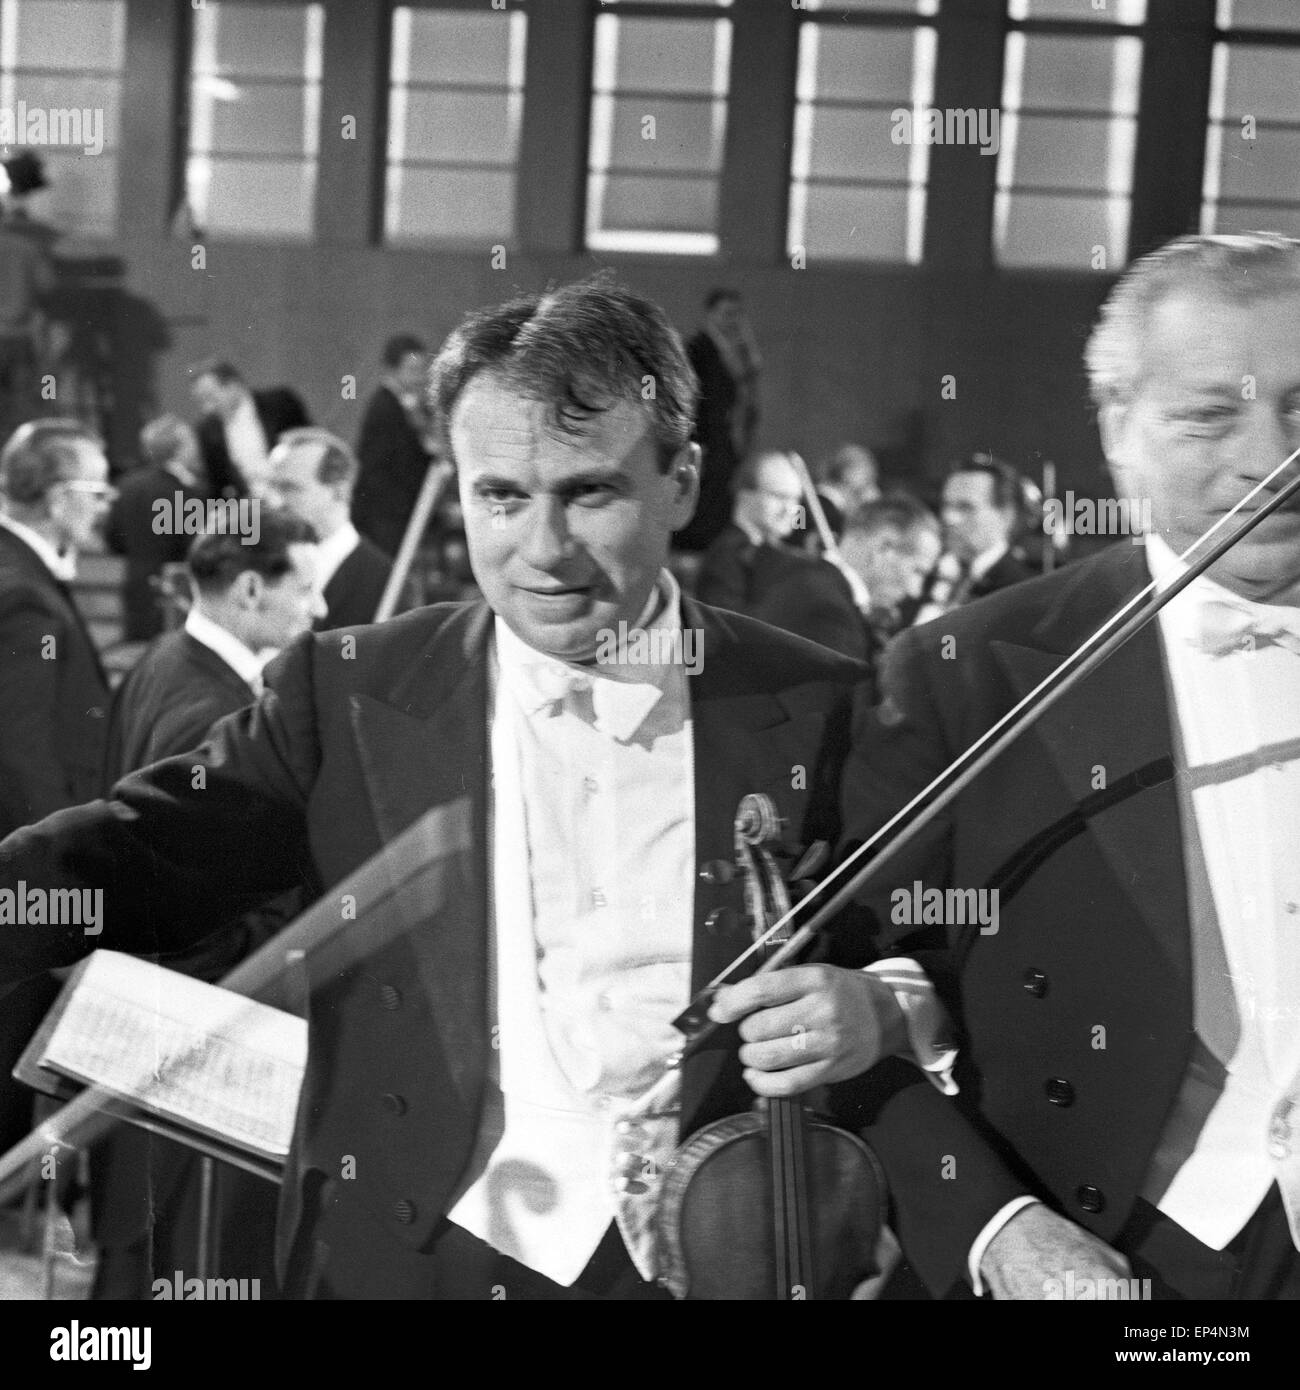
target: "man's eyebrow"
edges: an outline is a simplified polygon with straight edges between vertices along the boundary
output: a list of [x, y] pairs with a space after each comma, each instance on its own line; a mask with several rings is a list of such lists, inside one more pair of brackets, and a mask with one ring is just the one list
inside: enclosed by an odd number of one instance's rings
[[518, 479], [504, 475], [480, 474], [474, 478], [472, 485], [473, 492], [482, 492], [490, 490], [508, 490], [523, 491]]

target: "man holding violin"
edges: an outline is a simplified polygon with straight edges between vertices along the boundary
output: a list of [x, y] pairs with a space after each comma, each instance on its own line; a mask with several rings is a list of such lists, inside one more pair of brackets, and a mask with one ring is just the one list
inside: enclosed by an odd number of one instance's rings
[[[890, 1180], [903, 1251], [937, 1298], [971, 1287], [1007, 1299], [1067, 1298], [1071, 1280], [1149, 1279], [1154, 1298], [1293, 1299], [1300, 1297], [1300, 721], [1300, 507], [1292, 499], [1249, 532], [985, 769], [867, 893], [883, 950], [916, 954], [959, 1025], [958, 1096], [945, 1102], [904, 1076], [868, 1133]], [[885, 655], [879, 707], [861, 711], [843, 788], [848, 838], [861, 842], [1061, 664], [1134, 593], [1184, 572], [1183, 552], [1247, 498], [1227, 530], [1293, 479], [1300, 440], [1300, 243], [1277, 235], [1182, 238], [1132, 266], [1106, 303], [1086, 355], [1105, 449], [1120, 495], [1151, 501], [1152, 532], [901, 635]], [[989, 935], [953, 926], [919, 931], [901, 922], [890, 890], [915, 884], [999, 891], [999, 930]]]
[[[278, 1255], [288, 1294], [307, 1297], [664, 1298], [653, 1215], [659, 1181], [680, 1139], [762, 1095], [787, 1096], [854, 1076], [908, 1041], [892, 989], [878, 975], [825, 964], [788, 969], [753, 998], [740, 985], [716, 998], [716, 1017], [741, 1029], [686, 1061], [676, 1101], [633, 1113], [682, 1041], [670, 1020], [750, 942], [736, 855], [736, 806], [750, 792], [773, 801], [797, 856], [838, 834], [836, 792], [861, 665], [796, 637], [683, 598], [665, 565], [671, 534], [689, 519], [698, 493], [698, 448], [689, 441], [697, 386], [677, 339], [656, 306], [596, 281], [472, 314], [441, 350], [433, 385], [456, 463], [470, 554], [486, 602], [428, 607], [382, 624], [304, 636], [276, 661], [257, 704], [218, 723], [201, 748], [126, 777], [104, 800], [19, 831], [0, 846], [0, 884], [104, 888], [103, 947], [129, 951], [178, 950], [251, 904], [304, 882], [318, 898], [435, 812], [468, 829], [464, 844], [431, 847], [460, 859], [457, 891], [405, 898], [406, 918], [355, 922], [355, 950], [311, 981], [309, 1061], [279, 1214]], [[50, 929], [0, 933], [0, 986], [83, 954], [86, 940]]]

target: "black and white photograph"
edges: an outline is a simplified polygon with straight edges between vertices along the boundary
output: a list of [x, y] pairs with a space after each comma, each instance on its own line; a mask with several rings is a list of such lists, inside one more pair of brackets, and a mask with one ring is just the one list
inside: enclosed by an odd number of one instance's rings
[[[895, 1306], [859, 1314], [908, 1373], [962, 1373], [999, 1345], [1090, 1375], [1136, 1362], [1294, 1371], [1297, 1342], [1274, 1305], [1300, 1300], [1300, 0], [0, 0], [0, 1342], [29, 1376], [81, 1361], [175, 1377], [319, 1364], [419, 1329], [396, 1303], [847, 1301]], [[509, 1308], [473, 1317], [465, 1373], [495, 1364]], [[1107, 1309], [978, 1312], [999, 1303], [1106, 1302]], [[341, 1319], [260, 1304], [368, 1302]], [[542, 1345], [502, 1345], [540, 1374]]]

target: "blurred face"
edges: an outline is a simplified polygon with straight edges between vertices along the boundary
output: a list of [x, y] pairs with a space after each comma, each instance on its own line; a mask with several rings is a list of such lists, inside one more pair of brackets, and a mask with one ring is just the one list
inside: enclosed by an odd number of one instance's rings
[[[1300, 445], [1300, 290], [1242, 305], [1225, 301], [1209, 287], [1179, 292], [1160, 303], [1151, 314], [1143, 350], [1143, 376], [1134, 399], [1102, 412], [1103, 441], [1122, 496], [1150, 500], [1153, 526], [1179, 554]], [[1300, 503], [1294, 502], [1266, 520], [1213, 567], [1212, 577], [1233, 591], [1258, 601], [1300, 605]], [[1294, 462], [1271, 491], [1295, 476], [1300, 464]]]
[[875, 469], [867, 460], [855, 458], [851, 463], [842, 481], [841, 486], [853, 505], [860, 506], [877, 499], [880, 495]]
[[342, 504], [336, 485], [321, 484], [317, 475], [326, 448], [319, 444], [277, 445], [270, 455], [266, 500], [272, 506], [282, 507], [313, 527], [322, 540], [339, 526]]
[[297, 544], [289, 547], [292, 570], [278, 579], [262, 582], [257, 592], [251, 628], [253, 638], [246, 643], [254, 650], [285, 647], [299, 634], [308, 630], [316, 619], [324, 616], [326, 609], [317, 578], [317, 546], [309, 544]]
[[222, 384], [212, 373], [197, 377], [191, 387], [191, 394], [201, 415], [215, 415], [221, 418], [228, 418], [235, 410], [243, 393], [239, 383]]
[[742, 329], [744, 316], [741, 303], [738, 299], [728, 298], [720, 301], [707, 313], [708, 321], [718, 333], [728, 338], [737, 336]]
[[941, 549], [941, 543], [937, 532], [927, 527], [914, 527], [908, 530], [887, 526], [869, 534], [859, 530], [850, 531], [841, 543], [841, 552], [844, 559], [858, 571], [868, 587], [873, 607], [895, 609], [906, 599], [919, 597], [926, 577], [937, 560]]
[[97, 534], [106, 516], [116, 491], [108, 482], [109, 466], [103, 451], [88, 440], [75, 440], [70, 443], [77, 460], [66, 478], [53, 486], [47, 496], [47, 505], [60, 545], [76, 550], [86, 547]]
[[424, 391], [427, 380], [427, 359], [424, 353], [412, 352], [404, 356], [393, 373], [393, 377], [401, 392], [405, 394], [418, 395]]
[[804, 498], [799, 474], [788, 460], [779, 456], [771, 456], [760, 461], [758, 468], [755, 487], [743, 492], [745, 518], [760, 531], [766, 542], [775, 543], [789, 535], [794, 528]]
[[639, 403], [623, 402], [583, 423], [578, 434], [560, 433], [551, 422], [549, 406], [523, 397], [488, 372], [471, 379], [452, 413], [450, 430], [472, 569], [488, 603], [522, 641], [539, 651], [568, 662], [592, 659], [602, 630], [637, 621], [667, 556], [671, 534], [690, 518], [696, 499], [699, 479], [692, 452], [684, 449], [667, 474], [661, 471], [649, 414]]
[[959, 472], [948, 478], [943, 491], [941, 513], [948, 549], [962, 559], [969, 560], [1008, 541], [1014, 524], [1014, 511], [1010, 508], [999, 508], [994, 503], [994, 478], [983, 472]]
[[193, 474], [202, 474], [204, 470], [197, 435], [191, 427], [185, 426], [177, 435], [177, 446], [173, 458], [182, 468]]

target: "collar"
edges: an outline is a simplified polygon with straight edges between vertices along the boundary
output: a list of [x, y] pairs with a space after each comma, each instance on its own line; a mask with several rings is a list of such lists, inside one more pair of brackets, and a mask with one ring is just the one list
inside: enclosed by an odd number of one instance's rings
[[[663, 569], [635, 625], [620, 624], [600, 645], [594, 665], [563, 662], [526, 645], [497, 614], [494, 624], [495, 654], [499, 686], [510, 691], [530, 718], [556, 703], [572, 690], [591, 690], [595, 727], [623, 742], [632, 737], [668, 690], [678, 661], [656, 661], [653, 653], [682, 651], [680, 589], [671, 571]], [[663, 634], [658, 640], [638, 641], [638, 635]]]
[[184, 631], [223, 660], [256, 693], [260, 693], [263, 687], [262, 671], [266, 657], [274, 653], [256, 654], [230, 632], [192, 606], [186, 616]]
[[968, 570], [969, 577], [973, 581], [983, 578], [1009, 551], [1010, 547], [1007, 542], [1002, 542], [977, 556], [971, 561]]
[[[1207, 603], [1220, 603], [1250, 615], [1258, 621], [1273, 626], [1278, 625], [1300, 632], [1300, 608], [1265, 604], [1240, 596], [1203, 573], [1161, 610], [1160, 617], [1166, 635], [1196, 644], [1200, 636], [1199, 609]], [[1189, 568], [1161, 536], [1149, 531], [1144, 538], [1147, 567], [1161, 592]]]
[[0, 513], [0, 525], [17, 536], [34, 551], [45, 566], [58, 581], [65, 584], [71, 583], [76, 578], [76, 553], [73, 549], [60, 554], [48, 540], [37, 531], [6, 514]]
[[319, 588], [323, 589], [330, 581], [340, 567], [360, 542], [360, 535], [351, 521], [347, 521], [344, 525], [317, 545], [317, 571]]
[[753, 545], [758, 546], [767, 543], [761, 532], [751, 523], [738, 517], [733, 517], [733, 523]]

